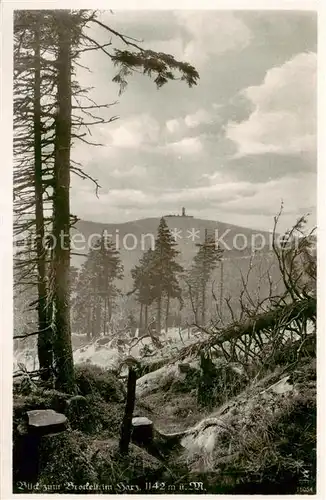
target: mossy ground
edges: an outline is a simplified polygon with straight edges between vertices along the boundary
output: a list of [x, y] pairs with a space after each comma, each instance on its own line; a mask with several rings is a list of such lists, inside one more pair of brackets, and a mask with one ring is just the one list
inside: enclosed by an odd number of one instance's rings
[[[27, 410], [38, 408], [51, 408], [68, 416], [69, 429], [61, 434], [43, 437], [40, 444], [38, 477], [33, 483], [33, 492], [48, 493], [169, 493], [201, 493], [188, 489], [191, 481], [202, 481], [208, 493], [295, 493], [305, 486], [303, 482], [303, 471], [309, 470], [309, 493], [314, 491], [316, 457], [316, 404], [315, 389], [316, 368], [314, 358], [298, 364], [291, 374], [291, 381], [298, 390], [289, 402], [286, 395], [279, 410], [271, 417], [269, 402], [260, 405], [260, 411], [256, 413], [256, 419], [259, 424], [259, 433], [246, 422], [241, 420], [234, 411], [234, 418], [240, 425], [228, 444], [236, 453], [231, 454], [227, 461], [217, 460], [213, 471], [193, 471], [177, 449], [163, 458], [158, 458], [131, 443], [128, 456], [120, 456], [118, 449], [119, 432], [124, 410], [125, 392], [123, 382], [114, 374], [89, 365], [76, 366], [77, 396], [73, 404], [69, 403], [71, 396], [35, 385], [29, 394], [19, 392], [17, 387], [14, 396], [14, 448], [20, 439], [19, 430]], [[164, 389], [148, 395], [136, 403], [135, 414], [146, 416], [155, 422], [155, 427], [164, 432], [173, 432], [185, 430], [211, 414], [211, 409], [198, 405], [198, 390], [191, 380], [188, 384], [172, 384]], [[14, 473], [14, 492], [28, 492], [21, 479], [21, 465], [15, 454]], [[226, 384], [231, 393], [241, 391], [243, 381], [234, 383], [233, 374]], [[146, 489], [145, 483], [155, 485], [165, 484], [162, 488]], [[249, 384], [247, 397], [256, 392]], [[174, 490], [168, 490], [169, 485], [174, 485]]]

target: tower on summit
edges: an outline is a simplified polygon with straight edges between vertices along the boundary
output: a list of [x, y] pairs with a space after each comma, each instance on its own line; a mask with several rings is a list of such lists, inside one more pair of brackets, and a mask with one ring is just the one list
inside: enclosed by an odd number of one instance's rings
[[167, 214], [163, 217], [178, 217], [193, 218], [193, 216], [189, 215], [186, 214], [186, 209], [187, 208], [183, 207], [182, 208], [181, 214]]

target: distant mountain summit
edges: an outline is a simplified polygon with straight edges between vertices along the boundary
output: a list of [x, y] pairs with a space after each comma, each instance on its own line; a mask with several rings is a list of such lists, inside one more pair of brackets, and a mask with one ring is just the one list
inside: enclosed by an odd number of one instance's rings
[[163, 216], [164, 218], [181, 217], [194, 218], [194, 216], [186, 214], [186, 210], [185, 207], [182, 207], [182, 211], [181, 214], [168, 214]]
[[[197, 245], [203, 243], [205, 239], [205, 234], [214, 239], [217, 246], [223, 250], [225, 258], [248, 256], [254, 251], [269, 251], [271, 247], [272, 236], [270, 232], [256, 230], [216, 221], [201, 219], [186, 215], [184, 208], [181, 215], [175, 215], [169, 214], [164, 217], [179, 247], [181, 263], [187, 268], [198, 249]], [[146, 218], [122, 223], [102, 223], [80, 220], [72, 231], [72, 254], [86, 255], [90, 248], [103, 233], [110, 237], [116, 245], [120, 252], [122, 260], [125, 266], [125, 271], [130, 270], [138, 261], [144, 251], [154, 245], [160, 218]], [[81, 261], [78, 255], [72, 255], [73, 265], [78, 265]]]

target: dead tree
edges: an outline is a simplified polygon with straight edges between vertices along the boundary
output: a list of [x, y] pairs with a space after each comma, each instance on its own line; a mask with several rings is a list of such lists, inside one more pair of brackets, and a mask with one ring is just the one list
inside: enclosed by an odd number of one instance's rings
[[121, 427], [121, 430], [119, 446], [120, 453], [124, 455], [128, 453], [130, 440], [131, 440], [132, 428], [132, 421], [135, 403], [136, 393], [136, 381], [137, 377], [135, 369], [131, 366], [129, 366], [127, 387], [127, 391], [125, 411]]
[[71, 121], [71, 102], [72, 98], [71, 77], [71, 35], [70, 16], [64, 11], [57, 11], [56, 15], [58, 34], [58, 49], [57, 64], [58, 70], [57, 93], [57, 107], [55, 137], [55, 156], [53, 186], [53, 233], [55, 241], [54, 256], [54, 265], [55, 269], [54, 280], [54, 320], [55, 336], [53, 344], [56, 367], [56, 384], [58, 388], [70, 393], [74, 391], [74, 373], [70, 324], [69, 274], [70, 268], [70, 205], [69, 200], [70, 178]]

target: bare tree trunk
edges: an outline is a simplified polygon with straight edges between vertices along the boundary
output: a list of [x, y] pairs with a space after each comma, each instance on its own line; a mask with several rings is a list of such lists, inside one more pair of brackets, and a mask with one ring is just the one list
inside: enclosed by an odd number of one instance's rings
[[139, 326], [138, 330], [139, 332], [139, 336], [142, 333], [143, 329], [143, 305], [144, 304], [140, 303], [140, 307], [139, 320]]
[[40, 50], [40, 32], [39, 19], [37, 19], [35, 24], [34, 53], [35, 72], [34, 73], [34, 151], [34, 178], [35, 200], [36, 245], [37, 262], [38, 316], [38, 328], [42, 333], [38, 335], [38, 340], [37, 344], [38, 352], [39, 366], [42, 371], [41, 376], [42, 380], [47, 380], [51, 377], [51, 373], [53, 361], [52, 340], [52, 333], [50, 323], [51, 319], [48, 317], [47, 304], [46, 269], [45, 263], [46, 253], [44, 245], [44, 223], [43, 200], [42, 144], [41, 105], [41, 73]]
[[223, 311], [222, 313], [223, 305], [223, 296], [224, 290], [223, 292], [224, 278], [224, 264], [222, 258], [221, 260], [221, 266], [220, 273], [221, 271], [220, 280], [220, 301], [219, 305], [220, 309], [220, 316], [222, 322], [223, 320]]
[[196, 293], [196, 304], [193, 297], [193, 296], [191, 284], [188, 282], [186, 282], [188, 286], [189, 294], [190, 301], [192, 309], [194, 316], [194, 323], [197, 324], [199, 323], [198, 318], [198, 293]]
[[90, 307], [88, 310], [87, 322], [88, 320], [87, 327], [87, 340], [90, 340], [92, 335], [92, 311]]
[[128, 379], [127, 388], [127, 394], [125, 412], [121, 428], [121, 432], [119, 445], [120, 453], [123, 454], [127, 454], [128, 452], [132, 429], [132, 421], [135, 403], [136, 393], [136, 373], [133, 368], [129, 367]]
[[[107, 262], [104, 262], [103, 277], [104, 306], [103, 323], [103, 336], [106, 336], [107, 316], [109, 299], [108, 274], [108, 267]], [[111, 318], [109, 318], [110, 322]]]
[[202, 325], [205, 325], [205, 321], [206, 305], [206, 284], [207, 283], [203, 282], [202, 289], [202, 308], [201, 321]]
[[[204, 277], [206, 273], [201, 277], [203, 281], [202, 284], [202, 292], [201, 290], [202, 296], [202, 304], [201, 321], [202, 325], [205, 325], [206, 302], [206, 280]], [[207, 260], [207, 247], [208, 235], [208, 231], [209, 230], [205, 229], [205, 241], [203, 246], [204, 254], [204, 269], [206, 272]]]
[[145, 311], [144, 326], [144, 330], [147, 331], [148, 327], [148, 306], [149, 305], [145, 304]]
[[161, 294], [157, 299], [157, 319], [156, 330], [157, 330], [156, 334], [159, 336], [161, 333], [161, 305], [162, 299]]
[[54, 354], [56, 369], [56, 387], [64, 392], [73, 393], [75, 388], [73, 359], [71, 337], [69, 287], [70, 253], [70, 201], [69, 197], [70, 179], [71, 118], [71, 37], [70, 12], [57, 10], [56, 14], [58, 34], [58, 49], [57, 66], [58, 70], [57, 93], [57, 110], [55, 132], [55, 152], [53, 194], [53, 232], [56, 243], [54, 253], [54, 323], [55, 327]]
[[100, 309], [98, 301], [96, 301], [94, 317], [94, 325], [93, 334], [94, 338], [98, 338], [100, 336], [101, 322], [101, 318]]
[[106, 335], [106, 331], [107, 315], [107, 298], [105, 295], [104, 300], [104, 311], [103, 328], [103, 334], [104, 336]]
[[109, 323], [111, 323], [112, 315], [112, 306], [111, 297], [108, 297], [108, 319]]
[[169, 294], [167, 297], [166, 311], [165, 326], [165, 331], [167, 334], [168, 330], [169, 313], [170, 299]]

